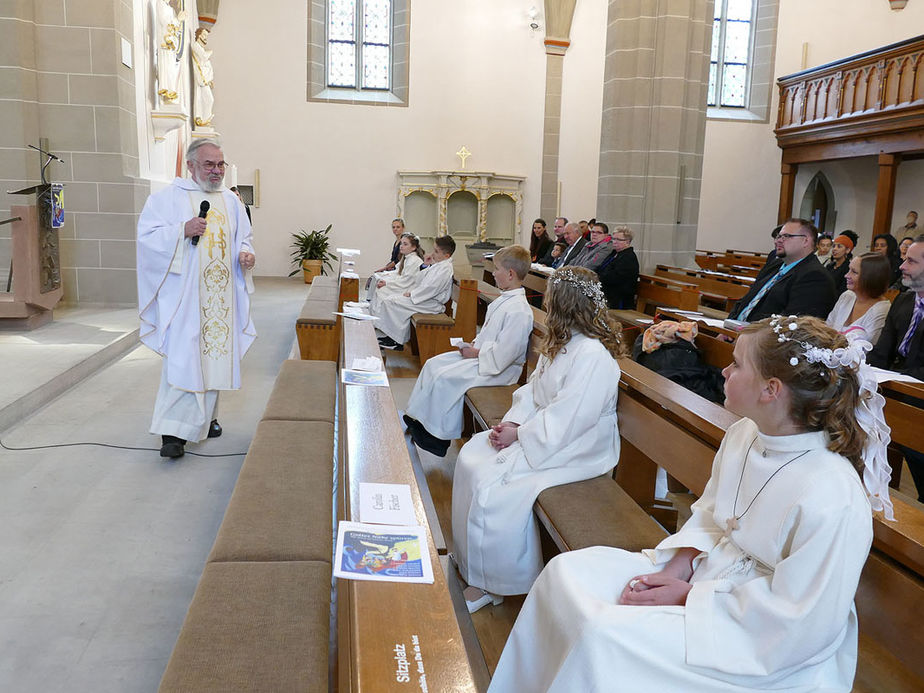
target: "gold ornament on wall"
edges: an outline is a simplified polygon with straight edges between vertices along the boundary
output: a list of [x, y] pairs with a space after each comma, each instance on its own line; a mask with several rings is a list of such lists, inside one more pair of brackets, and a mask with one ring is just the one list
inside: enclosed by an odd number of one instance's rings
[[904, 8], [909, 0], [889, 0], [890, 5], [892, 10], [900, 10]]

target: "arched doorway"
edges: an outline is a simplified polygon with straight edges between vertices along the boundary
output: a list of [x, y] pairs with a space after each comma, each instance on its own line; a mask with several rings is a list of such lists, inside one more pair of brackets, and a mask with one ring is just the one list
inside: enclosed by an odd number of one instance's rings
[[819, 171], [811, 180], [804, 194], [800, 209], [800, 217], [812, 221], [820, 232], [832, 235], [834, 231], [836, 216], [835, 201], [833, 189], [825, 175]]

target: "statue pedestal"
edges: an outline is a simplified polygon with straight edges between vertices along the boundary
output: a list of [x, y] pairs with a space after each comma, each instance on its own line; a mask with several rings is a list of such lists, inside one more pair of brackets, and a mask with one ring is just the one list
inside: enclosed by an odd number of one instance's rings
[[0, 296], [0, 330], [30, 330], [52, 321], [52, 310], [63, 297], [63, 288], [61, 283], [56, 230], [41, 228], [39, 212], [36, 206], [15, 206], [11, 207], [11, 215], [21, 219], [12, 223], [13, 293]]

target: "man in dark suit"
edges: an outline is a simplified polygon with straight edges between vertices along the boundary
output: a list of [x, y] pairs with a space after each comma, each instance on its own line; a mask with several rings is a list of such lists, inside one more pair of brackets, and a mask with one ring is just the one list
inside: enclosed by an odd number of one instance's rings
[[[919, 235], [908, 249], [905, 261], [901, 264], [902, 282], [908, 289], [894, 299], [879, 339], [866, 359], [871, 365], [907, 374], [924, 381], [924, 235]], [[916, 486], [919, 501], [924, 502], [924, 453], [901, 446]]]
[[570, 245], [567, 249], [553, 266], [557, 268], [573, 264], [576, 259], [586, 244], [586, 240], [581, 235], [580, 229], [578, 224], [573, 222], [566, 225], [564, 231], [563, 238]]
[[604, 261], [597, 271], [609, 307], [613, 309], [634, 309], [636, 304], [635, 297], [637, 290], [639, 274], [639, 265], [637, 257], [631, 245], [634, 237], [633, 233], [627, 226], [617, 226], [612, 233], [612, 242], [613, 252]]
[[790, 219], [785, 224], [775, 240], [776, 258], [762, 268], [749, 292], [737, 302], [728, 318], [751, 322], [755, 322], [774, 314], [815, 316], [824, 320], [834, 306], [837, 296], [831, 275], [820, 263], [814, 253], [818, 232], [811, 222], [801, 219]]

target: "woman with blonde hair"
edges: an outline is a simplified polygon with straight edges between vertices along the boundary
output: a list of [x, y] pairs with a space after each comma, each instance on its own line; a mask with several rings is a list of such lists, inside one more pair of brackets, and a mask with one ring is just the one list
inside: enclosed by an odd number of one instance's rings
[[423, 263], [424, 253], [420, 245], [420, 240], [414, 233], [402, 233], [399, 239], [399, 259], [394, 270], [375, 272], [367, 285], [367, 299], [371, 302], [382, 299], [387, 295], [404, 292], [414, 287]]
[[849, 340], [862, 339], [875, 344], [885, 323], [891, 304], [884, 296], [891, 280], [891, 268], [888, 258], [876, 252], [869, 252], [850, 260], [846, 281], [847, 290], [841, 294], [836, 304], [827, 318], [826, 323], [846, 336]]
[[474, 436], [460, 451], [455, 468], [452, 497], [453, 551], [460, 573], [469, 586], [465, 593], [470, 612], [502, 600], [502, 595], [525, 594], [543, 567], [538, 527], [531, 506], [544, 488], [596, 477], [611, 470], [618, 460], [620, 443], [617, 426], [616, 407], [620, 369], [616, 359], [624, 353], [620, 324], [610, 317], [597, 275], [587, 269], [571, 266], [556, 270], [549, 279], [545, 300], [547, 333], [539, 348], [540, 358], [529, 382], [514, 393], [513, 404], [499, 425]]
[[858, 633], [854, 597], [872, 539], [872, 510], [883, 510], [887, 519], [894, 518], [887, 491], [891, 472], [885, 455], [890, 435], [882, 414], [883, 401], [863, 354], [871, 345], [859, 340], [851, 342], [816, 318], [773, 316], [745, 328], [736, 340], [733, 363], [725, 369], [726, 408], [743, 417], [730, 426], [714, 460], [711, 477], [685, 526], [653, 549], [638, 554], [600, 546], [555, 557], [536, 582], [521, 611], [498, 664], [489, 691], [785, 691], [851, 691], [856, 666]]

